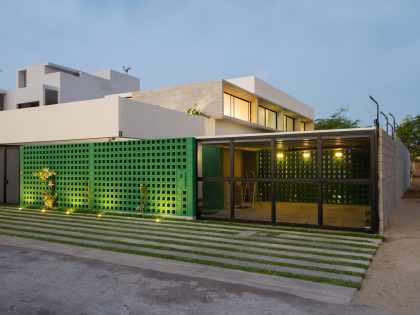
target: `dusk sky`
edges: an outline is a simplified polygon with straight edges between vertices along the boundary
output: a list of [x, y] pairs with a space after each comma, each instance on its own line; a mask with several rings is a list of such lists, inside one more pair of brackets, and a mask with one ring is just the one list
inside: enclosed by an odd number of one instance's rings
[[96, 1], [44, 0], [38, 1], [0, 0], [0, 89], [15, 89], [16, 68], [49, 61], [88, 72], [111, 68], [122, 72], [122, 65], [133, 67], [129, 74], [141, 77], [141, 90], [192, 82], [251, 75], [257, 76], [314, 108], [316, 118], [328, 116], [340, 107], [348, 108], [350, 119], [361, 119], [361, 126], [371, 125], [375, 114], [374, 104], [368, 98], [372, 94], [380, 103], [385, 113], [391, 112], [400, 120], [406, 116], [420, 114], [420, 1], [388, 0], [311, 1], [230, 0], [152, 1]]

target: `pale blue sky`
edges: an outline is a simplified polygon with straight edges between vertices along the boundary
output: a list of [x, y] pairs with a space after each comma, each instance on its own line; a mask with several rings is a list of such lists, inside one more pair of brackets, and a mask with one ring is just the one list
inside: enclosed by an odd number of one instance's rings
[[0, 0], [0, 89], [15, 88], [15, 68], [50, 61], [89, 72], [110, 68], [122, 71], [122, 65], [132, 66], [131, 74], [141, 78], [141, 89], [146, 89], [184, 83], [249, 75], [256, 75], [313, 107], [317, 118], [327, 116], [340, 107], [349, 107], [349, 117], [362, 120], [362, 125], [371, 125], [376, 110], [368, 96], [372, 94], [380, 103], [386, 113], [393, 112], [399, 120], [408, 114], [420, 114], [420, 1], [388, 0], [351, 0], [347, 1], [299, 0], [280, 1], [260, 0], [176, 0], [125, 1], [15, 0]]

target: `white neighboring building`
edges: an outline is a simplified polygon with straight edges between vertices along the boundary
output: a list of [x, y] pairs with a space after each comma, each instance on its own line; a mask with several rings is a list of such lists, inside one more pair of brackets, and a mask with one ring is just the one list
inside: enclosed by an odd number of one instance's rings
[[17, 89], [8, 91], [0, 90], [0, 110], [7, 110], [34, 107], [86, 100], [101, 98], [107, 95], [135, 91], [140, 90], [140, 80], [132, 76], [111, 70], [105, 70], [91, 74], [77, 70], [48, 62], [42, 64], [34, 65], [23, 68], [17, 70]]

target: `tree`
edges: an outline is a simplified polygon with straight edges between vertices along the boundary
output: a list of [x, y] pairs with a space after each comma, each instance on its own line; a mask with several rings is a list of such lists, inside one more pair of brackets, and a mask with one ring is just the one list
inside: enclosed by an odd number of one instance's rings
[[420, 159], [420, 115], [413, 117], [408, 115], [400, 124], [396, 131], [398, 136], [407, 146], [411, 156], [412, 160]]
[[315, 130], [334, 129], [359, 128], [359, 120], [351, 120], [344, 115], [348, 111], [344, 108], [340, 108], [328, 118], [324, 118], [318, 119], [315, 120]]

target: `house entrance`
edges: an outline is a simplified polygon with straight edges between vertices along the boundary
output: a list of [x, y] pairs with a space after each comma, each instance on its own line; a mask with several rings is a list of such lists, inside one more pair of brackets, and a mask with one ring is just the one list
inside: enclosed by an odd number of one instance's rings
[[19, 204], [19, 147], [4, 146], [0, 146], [0, 204]]

